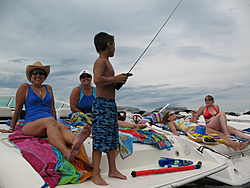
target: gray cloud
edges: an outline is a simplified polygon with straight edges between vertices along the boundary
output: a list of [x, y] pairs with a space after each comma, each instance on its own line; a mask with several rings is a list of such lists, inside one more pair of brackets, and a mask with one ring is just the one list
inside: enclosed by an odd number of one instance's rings
[[[93, 44], [94, 35], [103, 30], [115, 36], [116, 48], [115, 56], [111, 59], [116, 73], [127, 72], [144, 50], [173, 10], [178, 2], [174, 1], [151, 1], [147, 0], [131, 1], [117, 1], [113, 0], [101, 1], [74, 0], [70, 1], [62, 0], [44, 1], [30, 0], [16, 1], [1, 0], [0, 5], [0, 22], [1, 26], [0, 41], [0, 94], [15, 94], [17, 88], [24, 82], [28, 82], [25, 76], [25, 69], [27, 65], [39, 60], [46, 65], [51, 65], [51, 73], [45, 83], [52, 85], [56, 99], [68, 101], [71, 90], [79, 84], [78, 75], [83, 68], [92, 71], [94, 61], [98, 57]], [[244, 111], [249, 105], [249, 64], [250, 36], [249, 32], [250, 26], [249, 18], [250, 14], [250, 1], [224, 0], [219, 1], [211, 0], [198, 1], [194, 0], [187, 0], [182, 2], [167, 24], [133, 70], [134, 76], [130, 78], [125, 86], [117, 92], [117, 104], [144, 108], [148, 110], [170, 103], [170, 106], [185, 106], [195, 109], [204, 104], [204, 96], [212, 93], [222, 110]]]

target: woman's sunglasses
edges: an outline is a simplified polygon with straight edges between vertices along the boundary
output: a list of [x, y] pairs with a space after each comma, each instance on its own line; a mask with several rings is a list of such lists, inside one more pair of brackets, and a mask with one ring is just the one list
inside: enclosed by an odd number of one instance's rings
[[80, 79], [91, 78], [92, 76], [88, 74], [84, 75], [82, 75], [81, 74]]
[[169, 117], [175, 115], [173, 114], [169, 114]]
[[35, 71], [31, 73], [33, 74], [32, 75], [36, 76], [38, 73], [40, 76], [44, 76], [45, 75], [44, 72], [40, 72]]
[[212, 99], [205, 99], [205, 101], [212, 101]]

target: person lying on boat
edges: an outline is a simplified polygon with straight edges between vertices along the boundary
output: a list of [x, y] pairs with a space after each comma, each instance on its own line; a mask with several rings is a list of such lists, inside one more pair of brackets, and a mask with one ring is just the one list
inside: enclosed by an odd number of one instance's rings
[[197, 119], [202, 115], [203, 115], [206, 122], [206, 127], [210, 128], [214, 130], [221, 131], [227, 137], [231, 137], [229, 136], [234, 135], [237, 137], [242, 138], [248, 140], [250, 140], [250, 137], [243, 133], [239, 131], [235, 128], [231, 126], [227, 125], [227, 120], [225, 112], [220, 112], [219, 107], [218, 105], [214, 105], [214, 99], [211, 95], [207, 95], [205, 98], [205, 106], [201, 106], [198, 110], [196, 114], [194, 116], [194, 122], [197, 123]]
[[[72, 112], [75, 113], [79, 112], [88, 113], [92, 113], [92, 106], [93, 102], [96, 98], [96, 96], [95, 87], [91, 86], [92, 76], [91, 72], [88, 70], [82, 70], [79, 75], [80, 85], [76, 87], [74, 87], [71, 93], [70, 98], [70, 107]], [[118, 126], [121, 127], [136, 129], [142, 129], [148, 126], [145, 124], [134, 124], [119, 120], [118, 121]]]
[[[170, 112], [167, 112], [163, 117], [162, 123], [169, 126], [170, 130], [172, 131], [174, 135], [180, 136], [181, 135], [177, 132], [177, 128], [178, 129], [186, 133], [191, 129], [192, 129], [197, 126], [197, 124], [192, 122], [186, 123], [179, 123], [177, 124], [175, 123], [176, 119], [176, 115]], [[248, 146], [250, 143], [250, 141], [244, 142], [239, 142], [241, 143], [232, 140], [227, 137], [220, 132], [207, 127], [206, 128], [206, 133], [216, 134], [220, 137], [226, 141], [224, 142], [219, 142], [222, 143], [236, 151], [241, 150]], [[194, 116], [194, 112], [192, 112], [193, 114]], [[184, 119], [183, 121], [185, 121]]]
[[[50, 72], [50, 66], [43, 66], [41, 62], [37, 61], [32, 65], [28, 65], [26, 68], [26, 77], [32, 84], [23, 83], [18, 89], [16, 95], [16, 106], [14, 114], [12, 120], [10, 128], [8, 131], [1, 130], [1, 132], [13, 132], [21, 112], [24, 104], [25, 104], [26, 114], [24, 124], [22, 128], [22, 134], [29, 136], [44, 137], [48, 137], [48, 138], [52, 145], [56, 147], [65, 157], [68, 161], [72, 162], [79, 153], [79, 148], [82, 143], [89, 135], [91, 131], [91, 126], [86, 124], [80, 132], [76, 135], [72, 132], [68, 130], [66, 126], [62, 123], [56, 120], [56, 113], [54, 105], [54, 98], [52, 89], [51, 85], [43, 84]], [[67, 145], [71, 146], [70, 150]]]

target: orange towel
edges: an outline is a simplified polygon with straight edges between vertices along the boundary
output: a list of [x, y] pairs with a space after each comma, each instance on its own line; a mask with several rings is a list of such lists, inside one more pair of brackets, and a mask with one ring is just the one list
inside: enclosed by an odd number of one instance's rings
[[93, 166], [91, 162], [89, 160], [88, 156], [86, 152], [83, 144], [82, 144], [79, 150], [80, 150], [80, 154], [75, 158], [74, 162], [71, 163], [75, 166], [75, 167], [81, 174], [80, 181], [83, 182], [85, 181], [92, 176], [93, 172]]

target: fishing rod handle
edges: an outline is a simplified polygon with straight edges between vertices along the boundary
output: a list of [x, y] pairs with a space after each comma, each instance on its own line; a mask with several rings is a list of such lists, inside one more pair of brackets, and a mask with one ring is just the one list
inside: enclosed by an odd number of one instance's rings
[[[118, 90], [123, 86], [123, 83], [118, 83], [115, 85], [115, 89]], [[131, 73], [126, 73], [125, 76], [130, 77], [128, 76], [133, 76], [133, 74]]]

